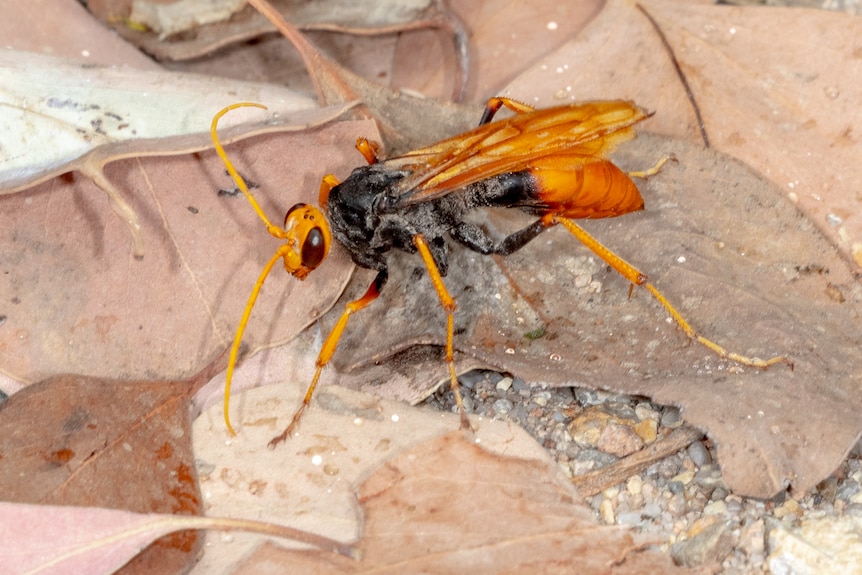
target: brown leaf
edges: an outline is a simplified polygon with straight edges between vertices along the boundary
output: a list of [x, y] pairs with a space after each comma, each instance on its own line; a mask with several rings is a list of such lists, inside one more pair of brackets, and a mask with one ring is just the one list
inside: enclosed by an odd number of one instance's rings
[[106, 193], [113, 209], [126, 223], [132, 233], [136, 257], [143, 257], [144, 251], [138, 214], [124, 197], [129, 192], [113, 184], [104, 174], [104, 165], [112, 161], [130, 157], [176, 155], [198, 151], [212, 146], [209, 127], [214, 112], [238, 101], [273, 101], [273, 107], [267, 115], [257, 112], [257, 122], [237, 122], [247, 111], [236, 112], [222, 124], [225, 141], [253, 134], [304, 129], [333, 119], [341, 115], [350, 105], [319, 110], [312, 100], [283, 89], [260, 84], [238, 83], [186, 75], [93, 65], [14, 51], [5, 51], [0, 54], [0, 68], [5, 69], [5, 85], [0, 120], [6, 127], [0, 141], [0, 195], [22, 190], [74, 170], [88, 177]]
[[[548, 0], [514, 3], [503, 0], [477, 2], [455, 2], [451, 7], [469, 31], [470, 65], [465, 101], [483, 103], [488, 97], [504, 93], [505, 86], [545, 56], [576, 36], [601, 10], [605, 3], [595, 0], [585, 0], [562, 2]], [[435, 31], [417, 31], [399, 36], [392, 73], [392, 85], [399, 88], [408, 88], [429, 97], [446, 98], [450, 92], [452, 69], [451, 57]]]
[[[787, 353], [795, 363], [794, 371], [779, 365], [768, 370], [740, 369], [687, 339], [646, 291], [637, 290], [630, 301], [626, 282], [561, 228], [545, 234], [517, 253], [497, 261], [455, 248], [446, 284], [456, 297], [455, 342], [460, 351], [532, 382], [596, 387], [649, 396], [658, 402], [682, 406], [684, 417], [716, 439], [724, 477], [735, 493], [767, 498], [788, 486], [805, 492], [835, 469], [859, 435], [859, 349], [858, 321], [862, 291], [838, 255], [773, 187], [729, 158], [672, 141], [645, 136], [621, 149], [621, 165], [632, 170], [649, 165], [662, 153], [673, 153], [680, 159], [642, 186], [647, 209], [624, 217], [584, 223], [600, 241], [643, 270], [700, 333], [739, 353], [764, 357]], [[391, 258], [390, 281], [380, 300], [353, 318], [333, 363], [343, 369], [368, 361], [382, 362], [388, 354], [415, 344], [445, 343], [445, 316], [417, 258], [395, 253]], [[512, 211], [494, 214], [488, 222], [499, 238], [532, 221]], [[841, 304], [830, 296], [828, 284], [839, 286], [846, 299]], [[426, 393], [430, 381], [416, 379], [417, 396]], [[532, 341], [524, 335], [542, 327], [546, 336]], [[346, 299], [366, 286], [360, 284], [345, 292]]]
[[[107, 208], [100, 191], [89, 181], [75, 176], [56, 179], [21, 193], [0, 197], [0, 265], [4, 271], [0, 285], [0, 301], [9, 302], [2, 312], [7, 318], [0, 331], [4, 371], [25, 383], [72, 370], [104, 377], [183, 377], [198, 368], [203, 360], [232, 341], [242, 309], [261, 268], [278, 246], [244, 199], [216, 195], [219, 189], [233, 189], [233, 184], [213, 151], [179, 157], [128, 159], [107, 165], [107, 178], [124, 189], [136, 191], [128, 200], [141, 219], [148, 252], [143, 261], [134, 260], [128, 253], [128, 232]], [[374, 136], [373, 123], [342, 123], [303, 134], [275, 134], [247, 140], [226, 149], [240, 173], [259, 186], [254, 191], [270, 218], [277, 223], [295, 202], [316, 200], [323, 170], [333, 170], [343, 178], [360, 155], [352, 148], [357, 136]], [[276, 270], [260, 297], [245, 339], [253, 348], [288, 341], [332, 304], [352, 270], [339, 250], [304, 284]]]
[[[614, 0], [580, 36], [509, 85], [507, 93], [544, 107], [561, 99], [626, 98], [657, 112], [649, 128], [662, 134], [702, 142], [697, 110], [710, 145], [747, 163], [778, 185], [778, 193], [791, 198], [855, 266], [855, 272], [862, 270], [862, 209], [856, 191], [862, 182], [862, 169], [856, 160], [862, 153], [862, 141], [859, 136], [857, 104], [862, 95], [851, 71], [859, 68], [858, 39], [862, 33], [862, 20], [851, 15], [825, 11], [754, 7], [732, 7], [662, 0], [649, 0], [635, 4]], [[690, 100], [670, 55], [678, 64], [692, 95]]]
[[[94, 15], [144, 51], [161, 60], [186, 60], [203, 56], [230, 45], [254, 39], [275, 31], [275, 27], [250, 6], [243, 6], [244, 2], [223, 2], [218, 6], [202, 2], [195, 6], [188, 2], [138, 2], [102, 0], [88, 4]], [[321, 30], [361, 35], [376, 35], [393, 34], [421, 28], [446, 28], [457, 43], [465, 41], [458, 34], [445, 6], [435, 0], [406, 3], [396, 0], [365, 2], [331, 0], [303, 3], [276, 0], [271, 2], [285, 18], [301, 30]]]
[[[150, 59], [95, 20], [77, 0], [52, 0], [49, 4], [41, 1], [13, 3], [4, 6], [4, 18], [0, 19], [0, 34], [4, 39], [4, 47], [14, 50], [52, 55], [56, 57], [83, 59], [98, 65], [127, 65], [143, 70], [150, 70], [159, 68]], [[55, 74], [55, 81], [61, 77]]]
[[[281, 431], [300, 402], [314, 368], [314, 354], [300, 348], [313, 346], [313, 338], [307, 332], [289, 345], [272, 351], [271, 361], [281, 368], [269, 378], [282, 383], [249, 390], [234, 397], [232, 414], [239, 435], [227, 436], [220, 403], [207, 410], [194, 423], [195, 450], [208, 515], [255, 518], [282, 524], [288, 524], [344, 542], [358, 539], [362, 526], [354, 495], [355, 487], [388, 459], [457, 428], [458, 416], [415, 408], [326, 384], [319, 389], [312, 407], [304, 417], [298, 435], [276, 449], [269, 449], [266, 442]], [[551, 464], [546, 452], [518, 426], [504, 422], [486, 421], [473, 437], [486, 448], [515, 457], [541, 460]], [[207, 537], [207, 552], [194, 572], [208, 575], [227, 572], [227, 567], [259, 546], [262, 538], [237, 532], [228, 540], [209, 533]], [[285, 348], [296, 348], [297, 357], [284, 357]], [[240, 373], [252, 366], [243, 363]]]
[[[211, 529], [251, 531], [290, 538], [351, 556], [351, 549], [335, 542], [289, 528], [254, 521], [158, 514], [140, 514], [103, 508], [21, 504], [0, 501], [0, 533], [7, 549], [15, 550], [4, 554], [4, 569], [11, 573], [97, 574], [128, 573], [128, 568], [116, 571], [159, 538], [180, 531]], [[173, 566], [168, 564], [156, 564], [149, 572], [168, 573]]]
[[[164, 381], [156, 382], [105, 380], [72, 375], [58, 376], [31, 386], [13, 395], [0, 406], [0, 484], [6, 501], [12, 502], [122, 509], [144, 513], [199, 515], [203, 511], [191, 443], [191, 427], [188, 411], [190, 394], [224, 367], [225, 355], [186, 382]], [[157, 568], [162, 572], [180, 571], [197, 558], [202, 542], [195, 531], [180, 531], [157, 541], [126, 566], [125, 573], [148, 573]]]
[[[347, 573], [383, 572], [442, 573], [469, 572], [494, 573], [538, 573], [563, 572], [576, 565], [578, 573], [606, 573], [615, 566], [619, 573], [634, 572], [624, 569], [628, 557], [638, 555], [643, 545], [629, 532], [614, 526], [602, 526], [553, 464], [505, 457], [489, 453], [457, 431], [428, 442], [393, 459], [375, 471], [359, 488], [359, 503], [363, 506], [365, 521], [359, 547], [363, 556], [358, 562], [311, 552], [289, 551], [267, 545], [246, 561], [235, 573], [273, 573], [287, 568], [296, 573], [319, 573], [337, 571]], [[686, 572], [674, 568], [669, 558], [653, 553], [654, 565], [661, 572]]]

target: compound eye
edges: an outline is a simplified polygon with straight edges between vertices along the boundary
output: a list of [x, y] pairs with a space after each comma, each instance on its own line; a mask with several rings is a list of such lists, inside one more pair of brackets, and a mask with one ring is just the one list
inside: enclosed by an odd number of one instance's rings
[[319, 227], [312, 227], [306, 236], [301, 249], [301, 257], [303, 265], [311, 269], [317, 268], [326, 256], [327, 249], [323, 232]]

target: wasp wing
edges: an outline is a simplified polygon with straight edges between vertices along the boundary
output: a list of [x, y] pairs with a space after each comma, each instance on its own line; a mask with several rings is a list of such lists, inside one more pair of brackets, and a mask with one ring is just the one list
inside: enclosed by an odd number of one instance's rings
[[438, 143], [386, 161], [386, 166], [409, 173], [395, 186], [396, 206], [406, 206], [435, 199], [474, 183], [503, 173], [520, 171], [528, 167], [530, 162], [547, 156], [565, 154], [571, 157], [573, 162], [587, 163], [605, 158], [618, 144], [634, 137], [633, 125], [649, 117], [650, 113], [628, 101], [592, 101], [519, 114], [503, 120], [482, 125], [473, 130]]

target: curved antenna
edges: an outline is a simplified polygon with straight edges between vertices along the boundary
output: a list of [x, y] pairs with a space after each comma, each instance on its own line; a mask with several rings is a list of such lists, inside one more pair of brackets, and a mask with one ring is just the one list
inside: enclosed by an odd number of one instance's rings
[[[236, 433], [231, 424], [229, 414], [229, 404], [232, 379], [242, 338], [252, 310], [263, 284], [276, 262], [292, 249], [291, 244], [285, 244], [280, 247], [262, 270], [248, 299], [230, 351], [227, 369], [223, 405], [224, 417], [227, 429], [231, 436], [235, 437]], [[249, 102], [239, 102], [231, 105], [219, 111], [214, 117], [211, 124], [211, 136], [215, 149], [233, 180], [249, 202], [271, 235], [279, 239], [287, 239], [283, 229], [272, 224], [248, 188], [244, 180], [235, 169], [219, 140], [217, 132], [218, 121], [226, 114], [232, 110], [242, 107], [255, 107], [263, 109], [267, 109], [265, 105]]]
[[218, 121], [226, 114], [235, 109], [242, 107], [254, 107], [264, 109], [268, 108], [264, 105], [252, 102], [240, 102], [228, 106], [219, 111], [213, 118], [211, 125], [211, 137], [216, 151], [225, 166], [227, 170], [239, 189], [244, 195], [260, 218], [266, 226], [269, 233], [279, 239], [285, 239], [285, 233], [283, 228], [273, 225], [264, 212], [249, 189], [244, 180], [235, 169], [219, 140], [217, 132]]

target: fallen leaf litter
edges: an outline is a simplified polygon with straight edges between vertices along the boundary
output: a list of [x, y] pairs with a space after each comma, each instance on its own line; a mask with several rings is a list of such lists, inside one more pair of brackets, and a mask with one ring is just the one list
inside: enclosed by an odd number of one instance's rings
[[[491, 371], [475, 370], [460, 377], [462, 395], [468, 411], [481, 417], [511, 422], [520, 425], [547, 450], [565, 474], [577, 484], [584, 475], [608, 476], [614, 465], [676, 432], [689, 430], [689, 443], [671, 455], [652, 461], [643, 471], [629, 475], [625, 480], [596, 489], [578, 487], [597, 517], [605, 523], [625, 526], [662, 539], [661, 550], [670, 554], [676, 563], [690, 567], [715, 564], [724, 575], [777, 572], [788, 565], [797, 570], [812, 563], [798, 548], [813, 549], [818, 561], [826, 551], [825, 545], [805, 545], [806, 540], [816, 541], [818, 537], [834, 540], [838, 535], [825, 535], [847, 523], [862, 525], [862, 442], [856, 446], [842, 465], [811, 492], [792, 496], [785, 492], [768, 501], [746, 498], [730, 492], [722, 477], [715, 445], [698, 431], [687, 426], [677, 407], [657, 405], [646, 398], [581, 388], [529, 386], [522, 380]], [[425, 405], [445, 411], [456, 410], [451, 391], [442, 389], [427, 399]], [[840, 547], [831, 550], [844, 556], [846, 549]], [[794, 547], [792, 541], [804, 542]]]

